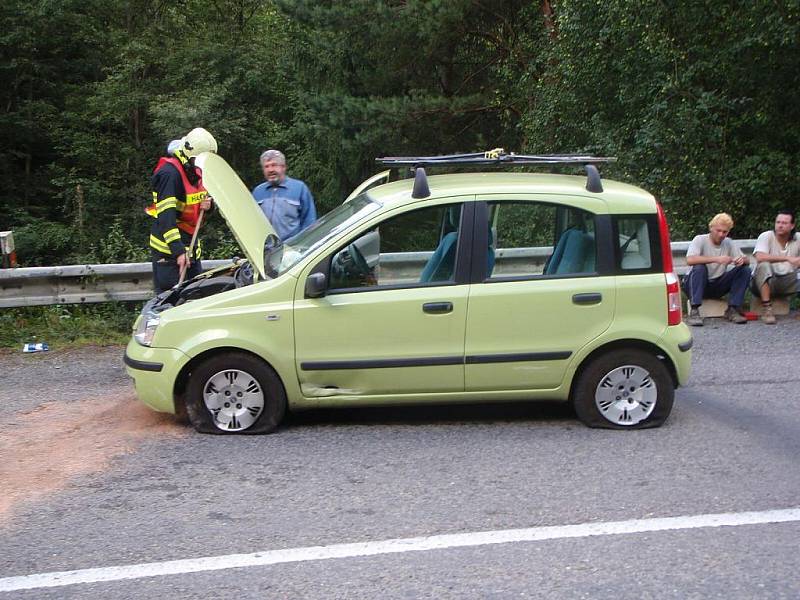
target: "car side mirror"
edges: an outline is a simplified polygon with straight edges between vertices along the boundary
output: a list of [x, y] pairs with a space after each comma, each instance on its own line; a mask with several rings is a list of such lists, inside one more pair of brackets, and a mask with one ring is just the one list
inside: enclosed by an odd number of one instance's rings
[[317, 272], [309, 275], [306, 280], [305, 287], [305, 298], [316, 298], [324, 296], [327, 288], [327, 279], [325, 273]]

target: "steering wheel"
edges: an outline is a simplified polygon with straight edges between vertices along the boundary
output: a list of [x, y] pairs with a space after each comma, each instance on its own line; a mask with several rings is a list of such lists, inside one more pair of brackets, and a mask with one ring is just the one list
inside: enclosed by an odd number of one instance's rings
[[332, 282], [334, 287], [359, 287], [368, 284], [372, 279], [372, 274], [366, 261], [363, 255], [355, 244], [351, 243], [336, 254], [331, 265], [331, 274]]
[[361, 277], [367, 277], [371, 274], [370, 269], [363, 255], [358, 247], [355, 243], [351, 243], [347, 248], [347, 251], [351, 258], [352, 264], [352, 274]]

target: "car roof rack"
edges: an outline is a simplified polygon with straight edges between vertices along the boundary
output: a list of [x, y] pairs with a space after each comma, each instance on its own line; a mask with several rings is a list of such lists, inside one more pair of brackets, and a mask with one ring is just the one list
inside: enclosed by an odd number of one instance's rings
[[572, 164], [584, 165], [587, 173], [586, 189], [597, 194], [603, 191], [602, 180], [595, 164], [615, 162], [617, 157], [597, 157], [589, 155], [569, 154], [534, 155], [507, 153], [501, 147], [484, 152], [431, 156], [384, 157], [376, 158], [377, 163], [393, 168], [410, 167], [415, 169], [415, 181], [412, 197], [421, 199], [430, 195], [424, 166], [473, 166], [488, 165], [492, 166], [545, 165]]

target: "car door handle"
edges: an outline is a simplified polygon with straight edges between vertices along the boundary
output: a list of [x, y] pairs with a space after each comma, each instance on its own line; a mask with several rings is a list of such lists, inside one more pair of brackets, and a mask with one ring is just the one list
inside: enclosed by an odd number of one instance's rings
[[580, 293], [572, 296], [572, 303], [580, 305], [586, 305], [597, 304], [602, 301], [602, 293]]
[[453, 308], [452, 302], [431, 302], [429, 303], [425, 303], [422, 307], [424, 312], [432, 314], [439, 314], [452, 312]]

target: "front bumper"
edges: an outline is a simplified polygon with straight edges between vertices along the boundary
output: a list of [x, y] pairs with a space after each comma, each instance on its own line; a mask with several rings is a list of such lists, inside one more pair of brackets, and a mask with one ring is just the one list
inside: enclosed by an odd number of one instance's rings
[[168, 348], [153, 348], [141, 346], [135, 340], [131, 339], [126, 348], [124, 358], [127, 374], [134, 379], [137, 397], [145, 404], [159, 412], [175, 413], [174, 388], [176, 379], [181, 370], [191, 358], [179, 350]]

